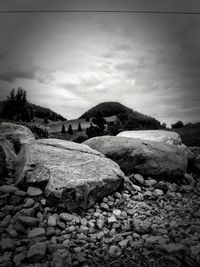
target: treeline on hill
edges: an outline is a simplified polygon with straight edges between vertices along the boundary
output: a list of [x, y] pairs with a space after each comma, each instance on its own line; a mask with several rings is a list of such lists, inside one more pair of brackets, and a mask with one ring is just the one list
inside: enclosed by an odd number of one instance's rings
[[65, 118], [49, 109], [30, 103], [27, 99], [27, 94], [25, 90], [21, 88], [16, 89], [18, 90], [12, 89], [9, 95], [5, 101], [1, 101], [0, 108], [1, 117], [4, 119], [12, 120], [17, 121], [29, 122], [34, 121], [35, 117], [39, 118], [44, 119], [44, 122], [48, 123], [48, 120], [56, 121], [59, 120], [66, 120]]
[[[91, 121], [91, 125], [86, 131], [87, 136], [90, 138], [95, 136], [102, 135], [106, 134], [115, 135], [122, 131], [127, 130], [131, 130], [154, 129], [159, 129], [166, 128], [166, 123], [162, 124], [156, 119], [151, 117], [135, 111], [117, 102], [104, 102], [92, 108], [81, 116], [80, 118], [84, 118]], [[105, 117], [110, 117], [116, 115], [116, 120], [108, 122], [106, 122]]]

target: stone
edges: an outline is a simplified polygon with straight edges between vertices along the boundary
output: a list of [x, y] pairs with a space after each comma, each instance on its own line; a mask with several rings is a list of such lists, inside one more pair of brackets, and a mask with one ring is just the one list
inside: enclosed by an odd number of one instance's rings
[[0, 192], [5, 193], [11, 194], [18, 190], [18, 188], [14, 186], [10, 185], [3, 185], [1, 186], [0, 187]]
[[0, 225], [2, 226], [0, 227], [7, 227], [10, 223], [12, 218], [13, 217], [9, 214], [5, 216]]
[[161, 190], [165, 193], [168, 191], [168, 187], [166, 183], [161, 181], [160, 182], [156, 184], [154, 188], [156, 189], [160, 189]]
[[14, 262], [16, 266], [20, 266], [23, 261], [24, 261], [26, 257], [26, 253], [24, 252], [20, 252], [22, 253], [16, 254], [13, 258], [13, 262]]
[[37, 261], [43, 258], [44, 258], [46, 251], [46, 244], [43, 242], [38, 242], [34, 244], [30, 247], [30, 248], [27, 254], [27, 258], [33, 260], [33, 261]]
[[162, 196], [164, 194], [162, 190], [158, 189], [155, 189], [153, 192], [154, 195], [157, 196]]
[[150, 187], [151, 187], [157, 184], [157, 181], [154, 179], [147, 179], [146, 181], [145, 179], [145, 184]]
[[24, 143], [25, 144], [33, 142], [36, 139], [31, 131], [31, 130], [24, 126], [17, 124], [7, 122], [4, 122], [0, 123], [0, 136], [4, 137], [5, 138], [11, 142], [15, 148], [17, 152], [19, 152]]
[[32, 187], [34, 186], [29, 186], [27, 190], [27, 195], [31, 197], [37, 197], [42, 195], [43, 193], [41, 189], [40, 188]]
[[184, 180], [188, 183], [186, 184], [190, 184], [193, 185], [194, 183], [194, 179], [192, 175], [192, 174], [185, 173], [184, 178]]
[[127, 246], [129, 242], [129, 240], [125, 239], [123, 240], [118, 243], [121, 248], [123, 248], [127, 247]]
[[150, 222], [146, 220], [143, 221], [139, 219], [135, 219], [133, 222], [133, 227], [136, 232], [136, 233], [143, 234], [149, 233], [151, 228], [150, 229], [151, 225]]
[[45, 235], [45, 229], [41, 227], [37, 228], [34, 228], [28, 232], [28, 238], [32, 238], [40, 236]]
[[103, 210], [108, 211], [110, 210], [108, 204], [103, 202], [100, 204], [100, 208]]
[[59, 216], [60, 219], [65, 221], [68, 222], [74, 221], [78, 223], [80, 222], [80, 218], [78, 216], [68, 213], [64, 212], [66, 213], [60, 213]]
[[56, 227], [57, 223], [57, 220], [55, 215], [52, 215], [48, 217], [47, 225], [51, 227]]
[[137, 185], [133, 184], [131, 185], [132, 187], [135, 191], [141, 192], [141, 187]]
[[117, 220], [115, 216], [114, 215], [110, 215], [112, 216], [108, 217], [108, 221], [109, 225], [110, 223], [114, 223], [118, 221]]
[[18, 185], [22, 185], [31, 183], [32, 187], [36, 183], [46, 184], [45, 189], [45, 193], [50, 205], [66, 209], [71, 212], [81, 209], [85, 210], [94, 205], [96, 201], [111, 193], [116, 191], [121, 185], [123, 183], [124, 175], [117, 164], [96, 151], [83, 144], [79, 144], [68, 141], [56, 139], [40, 139], [28, 144], [24, 145], [22, 149], [15, 159], [13, 164], [14, 170], [15, 183]]
[[116, 136], [134, 138], [138, 138], [144, 140], [153, 141], [157, 142], [171, 144], [176, 145], [180, 145], [183, 143], [179, 134], [173, 131], [159, 130], [133, 130], [131, 131], [127, 131], [121, 132]]
[[0, 242], [0, 248], [4, 251], [14, 251], [15, 249], [15, 244], [13, 240], [9, 238], [2, 238]]
[[99, 219], [98, 218], [96, 223], [98, 228], [101, 229], [103, 228], [105, 223], [104, 220]]
[[162, 244], [159, 248], [169, 254], [174, 254], [182, 252], [184, 252], [186, 248], [185, 247], [183, 244], [175, 243], [170, 243], [168, 244]]
[[117, 209], [114, 209], [113, 211], [113, 215], [117, 217], [120, 217], [121, 213], [121, 210]]
[[134, 179], [139, 185], [143, 185], [144, 183], [144, 177], [143, 179], [142, 175], [138, 174], [136, 174], [134, 175]]
[[187, 168], [188, 160], [185, 154], [183, 149], [175, 145], [167, 144], [151, 141], [125, 137], [107, 136], [103, 136], [99, 137], [95, 137], [87, 140], [83, 143], [95, 149], [114, 161], [119, 164], [120, 167], [125, 174], [140, 173], [144, 177], [151, 177], [157, 179], [161, 177], [166, 180], [179, 179], [183, 177], [185, 173]]
[[21, 190], [18, 190], [14, 192], [14, 195], [22, 197], [25, 197], [27, 193], [26, 192]]
[[53, 254], [52, 261], [52, 266], [55, 267], [62, 267], [67, 266], [65, 267], [70, 267], [74, 266], [72, 264], [72, 260], [70, 251], [65, 248], [59, 248], [61, 249], [57, 249]]
[[22, 206], [25, 208], [29, 208], [33, 206], [35, 202], [34, 201], [32, 198], [27, 198], [25, 201], [24, 205]]
[[19, 222], [26, 226], [33, 227], [38, 225], [39, 221], [39, 219], [34, 217], [29, 216], [25, 216], [21, 215], [19, 216], [17, 217], [19, 218], [17, 218]]
[[120, 246], [113, 245], [109, 247], [108, 254], [113, 257], [118, 257], [122, 254], [122, 250], [118, 247]]

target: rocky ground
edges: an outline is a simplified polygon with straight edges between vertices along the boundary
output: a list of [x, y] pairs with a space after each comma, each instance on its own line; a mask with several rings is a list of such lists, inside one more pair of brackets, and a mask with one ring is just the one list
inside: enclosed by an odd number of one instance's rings
[[132, 175], [129, 180], [132, 189], [128, 186], [104, 198], [100, 203], [96, 203], [94, 207], [81, 214], [70, 214], [65, 211], [50, 207], [41, 189], [33, 187], [29, 187], [26, 192], [12, 185], [12, 179], [10, 178], [3, 182], [0, 188], [0, 231], [1, 235], [0, 248], [0, 267], [15, 266], [44, 267], [53, 266], [57, 267], [72, 266], [82, 266], [86, 267], [93, 266], [172, 266], [200, 266], [200, 175], [187, 175], [185, 186], [167, 182], [157, 182], [152, 179], [146, 180], [140, 175]]

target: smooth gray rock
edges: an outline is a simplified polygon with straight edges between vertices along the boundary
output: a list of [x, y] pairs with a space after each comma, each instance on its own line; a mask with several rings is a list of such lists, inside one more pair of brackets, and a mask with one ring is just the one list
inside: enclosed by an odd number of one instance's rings
[[132, 138], [124, 137], [104, 136], [91, 138], [83, 143], [87, 145], [103, 154], [107, 157], [118, 163], [124, 173], [128, 174], [135, 173], [139, 173], [145, 177], [149, 176], [153, 178], [164, 179], [170, 179], [183, 177], [186, 171], [188, 161], [183, 149], [177, 146], [173, 145], [150, 141]]
[[86, 209], [90, 207], [99, 199], [117, 190], [123, 181], [124, 175], [117, 164], [100, 153], [92, 149], [85, 145], [57, 139], [41, 139], [24, 146], [14, 162], [13, 168], [14, 168], [15, 183], [19, 185], [29, 184], [37, 186], [38, 183], [42, 184], [45, 188], [46, 197], [51, 204], [65, 209], [71, 212], [78, 209]]
[[1, 136], [9, 140], [14, 146], [17, 151], [18, 152], [21, 148], [23, 144], [25, 144], [33, 142], [35, 139], [35, 138], [31, 130], [24, 126], [12, 123], [5, 122], [1, 122], [3, 123], [0, 123], [0, 136]]
[[123, 137], [138, 138], [144, 140], [154, 141], [164, 143], [172, 144], [177, 145], [181, 145], [182, 143], [182, 141], [180, 135], [177, 133], [172, 131], [160, 130], [134, 130], [130, 131], [125, 131], [118, 134], [117, 136]]

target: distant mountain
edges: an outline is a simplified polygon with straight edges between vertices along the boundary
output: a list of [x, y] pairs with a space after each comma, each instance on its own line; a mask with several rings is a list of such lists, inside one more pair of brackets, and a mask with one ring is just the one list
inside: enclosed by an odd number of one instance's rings
[[[35, 112], [35, 117], [42, 119], [47, 118], [49, 120], [55, 121], [60, 120], [64, 121], [65, 120], [67, 119], [65, 118], [59, 114], [58, 114], [50, 109], [49, 108], [41, 107], [41, 106], [30, 103], [29, 104], [30, 106], [34, 108]], [[4, 105], [4, 101], [0, 101], [0, 113], [2, 112]]]
[[93, 107], [83, 114], [80, 118], [90, 118], [94, 116], [97, 111], [99, 111], [103, 113], [104, 117], [109, 117], [114, 115], [123, 114], [121, 113], [126, 113], [128, 114], [133, 112], [133, 110], [125, 106], [118, 102], [103, 102]]
[[185, 125], [186, 126], [179, 128], [175, 128], [171, 130], [174, 131], [178, 133], [181, 137], [182, 140], [185, 145], [190, 146], [200, 146], [200, 122], [198, 123], [191, 124]]
[[157, 129], [162, 128], [161, 123], [157, 120], [154, 118], [133, 110], [132, 109], [125, 106], [118, 102], [103, 102], [93, 107], [83, 114], [80, 118], [85, 118], [85, 119], [94, 117], [97, 112], [102, 112], [104, 117], [108, 117], [113, 116], [113, 115], [118, 116], [119, 119], [124, 122], [125, 128], [125, 129], [129, 130], [136, 129]]

